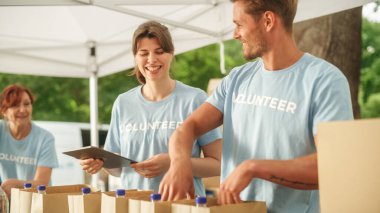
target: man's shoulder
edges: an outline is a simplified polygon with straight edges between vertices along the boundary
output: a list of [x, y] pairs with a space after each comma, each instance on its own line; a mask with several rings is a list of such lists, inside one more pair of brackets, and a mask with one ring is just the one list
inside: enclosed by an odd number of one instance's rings
[[341, 70], [333, 64], [329, 62], [324, 59], [318, 57], [307, 53], [305, 53], [305, 58], [304, 62], [305, 66], [307, 66], [308, 73], [312, 74], [316, 74], [320, 76], [320, 77], [324, 76], [327, 77], [327, 76], [335, 78], [340, 78], [344, 77], [344, 76]]
[[255, 72], [259, 70], [262, 66], [262, 61], [259, 59], [256, 60], [251, 62], [248, 62], [244, 64], [233, 68], [229, 74], [229, 75], [233, 76], [237, 76], [246, 74], [250, 74]]
[[309, 65], [310, 66], [324, 68], [330, 70], [340, 71], [338, 70], [340, 69], [336, 67], [336, 66], [322, 58], [318, 57], [308, 53], [305, 53], [305, 63]]

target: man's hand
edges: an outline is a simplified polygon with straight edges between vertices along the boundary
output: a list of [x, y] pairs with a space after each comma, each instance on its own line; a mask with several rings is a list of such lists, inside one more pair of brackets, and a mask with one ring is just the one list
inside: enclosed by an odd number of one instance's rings
[[170, 163], [170, 159], [168, 154], [166, 153], [162, 153], [157, 155], [156, 155], [142, 162], [138, 163], [131, 164], [131, 167], [138, 173], [142, 176], [146, 178], [152, 178], [160, 175], [164, 173], [169, 169]]
[[170, 201], [175, 200], [185, 199], [189, 197], [194, 198], [194, 188], [191, 159], [188, 159], [172, 162], [170, 167], [168, 171], [161, 182], [159, 190], [162, 196], [162, 200], [166, 200]]
[[248, 186], [251, 181], [253, 177], [250, 171], [250, 166], [251, 162], [249, 161], [245, 161], [239, 165], [228, 177], [225, 181], [221, 184], [219, 193], [218, 194], [218, 202], [221, 204], [229, 204], [238, 203], [242, 202], [240, 198], [240, 193]]

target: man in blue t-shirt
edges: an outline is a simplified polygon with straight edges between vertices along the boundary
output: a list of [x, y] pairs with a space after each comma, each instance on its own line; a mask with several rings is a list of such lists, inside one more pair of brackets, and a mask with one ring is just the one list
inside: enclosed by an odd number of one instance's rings
[[184, 198], [188, 193], [193, 193], [190, 155], [192, 140], [207, 131], [223, 124], [223, 141], [221, 183], [218, 201], [223, 204], [238, 203], [244, 200], [258, 200], [267, 202], [268, 212], [309, 212], [319, 212], [318, 176], [316, 146], [317, 124], [325, 121], [353, 119], [353, 115], [348, 82], [340, 70], [331, 64], [298, 49], [292, 36], [292, 25], [297, 6], [297, 1], [291, 0], [278, 1], [274, 0], [235, 0], [233, 4], [233, 21], [236, 26], [233, 37], [242, 43], [244, 57], [249, 60], [259, 58], [255, 61], [247, 63], [234, 69], [225, 77], [212, 96], [175, 131], [170, 139], [169, 146], [171, 165], [160, 186], [163, 199], [172, 200]]

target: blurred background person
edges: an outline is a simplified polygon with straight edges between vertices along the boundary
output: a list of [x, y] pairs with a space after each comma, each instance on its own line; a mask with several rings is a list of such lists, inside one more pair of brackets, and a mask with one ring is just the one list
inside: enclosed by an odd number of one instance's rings
[[[125, 157], [140, 162], [127, 167], [118, 169], [108, 170], [113, 176], [121, 176], [121, 182], [126, 189], [141, 189], [158, 191], [160, 181], [170, 165], [170, 159], [168, 153], [168, 144], [169, 138], [176, 128], [196, 109], [206, 100], [207, 94], [199, 88], [191, 87], [173, 79], [169, 72], [171, 63], [174, 56], [174, 46], [168, 28], [158, 22], [148, 21], [137, 28], [133, 36], [133, 50], [136, 66], [133, 73], [141, 85], [121, 94], [114, 103], [109, 130], [104, 149], [120, 154]], [[196, 140], [193, 147], [191, 156], [195, 194], [205, 196], [205, 191], [200, 177], [220, 176], [221, 138], [220, 129], [213, 129]], [[98, 159], [88, 159], [79, 161], [86, 173], [95, 174], [102, 168], [103, 162]], [[199, 158], [202, 149], [205, 158]]]
[[58, 163], [55, 146], [55, 140], [52, 134], [46, 130], [36, 125], [32, 120], [32, 116], [33, 104], [35, 99], [30, 90], [22, 86], [16, 85], [10, 85], [3, 90], [0, 97], [0, 110], [3, 120], [0, 120], [0, 178], [1, 186], [10, 198], [10, 188], [19, 187], [23, 187], [24, 183], [29, 182], [34, 186], [39, 185], [48, 185], [50, 181], [52, 172], [52, 168], [58, 167]]

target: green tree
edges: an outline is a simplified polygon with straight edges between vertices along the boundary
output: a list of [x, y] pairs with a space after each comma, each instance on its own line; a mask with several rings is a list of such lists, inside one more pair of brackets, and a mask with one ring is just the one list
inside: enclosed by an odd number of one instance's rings
[[380, 36], [380, 23], [368, 21], [367, 19], [363, 19], [362, 42], [362, 55], [361, 74], [361, 78], [360, 93], [359, 102], [361, 105], [363, 118], [374, 117], [380, 117], [380, 111], [375, 109], [380, 109]]
[[[220, 67], [220, 57], [219, 48], [220, 48], [218, 44], [214, 44], [202, 48], [184, 53], [177, 56], [172, 68], [172, 71], [174, 78], [194, 87], [198, 87], [206, 91], [208, 83], [211, 78], [220, 78], [224, 76], [221, 72]], [[225, 48], [225, 66], [228, 73], [235, 66], [243, 64], [244, 62], [241, 49], [241, 45], [238, 41], [234, 40], [231, 40], [224, 42]]]
[[89, 113], [88, 102], [88, 80], [84, 79], [66, 78], [58, 78], [23, 75], [0, 74], [0, 88], [2, 89], [11, 84], [20, 84], [30, 89], [36, 98], [36, 101], [34, 105], [33, 118], [37, 120], [60, 121], [74, 121], [87, 122]]
[[[20, 84], [30, 89], [36, 98], [36, 101], [33, 107], [33, 119], [37, 120], [54, 121], [83, 122], [90, 122], [89, 93], [89, 79], [68, 78], [46, 77], [26, 75], [0, 74], [0, 88], [2, 89], [11, 84]], [[127, 71], [116, 73], [116, 74], [101, 78], [98, 81], [98, 93], [99, 123], [109, 123], [113, 102], [116, 98], [118, 94], [122, 93], [137, 85], [135, 78], [127, 75]]]

